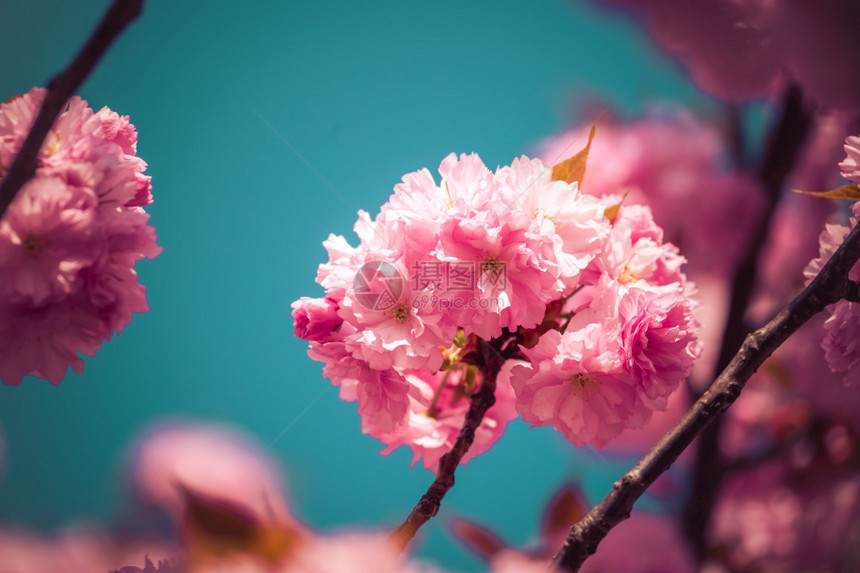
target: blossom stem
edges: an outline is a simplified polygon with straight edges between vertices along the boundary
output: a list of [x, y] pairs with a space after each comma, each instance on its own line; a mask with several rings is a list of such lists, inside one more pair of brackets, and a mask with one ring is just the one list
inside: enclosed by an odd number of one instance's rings
[[121, 31], [141, 13], [143, 0], [115, 0], [104, 17], [75, 58], [65, 70], [53, 77], [48, 85], [47, 93], [37, 116], [21, 148], [12, 164], [0, 181], [0, 220], [22, 186], [35, 175], [39, 151], [54, 122], [66, 103], [83, 81], [87, 77]]
[[475, 434], [486, 413], [495, 402], [496, 378], [505, 360], [502, 348], [505, 340], [504, 336], [489, 342], [479, 339], [478, 356], [478, 366], [482, 374], [482, 380], [477, 391], [472, 395], [464, 423], [451, 450], [441, 457], [436, 477], [404, 522], [389, 536], [389, 543], [398, 551], [404, 550], [421, 526], [438, 513], [443, 497], [455, 485], [454, 472], [474, 440]]
[[850, 233], [831, 259], [809, 285], [790, 303], [763, 327], [747, 335], [740, 348], [723, 371], [683, 417], [636, 465], [614, 484], [609, 494], [578, 523], [572, 527], [564, 544], [553, 560], [553, 565], [565, 571], [576, 572], [588, 556], [595, 552], [599, 543], [611, 529], [629, 516], [636, 501], [657, 478], [672, 465], [703, 428], [721, 415], [736, 400], [747, 381], [771, 354], [813, 316], [841, 298], [845, 294], [848, 272], [860, 258], [860, 224]]

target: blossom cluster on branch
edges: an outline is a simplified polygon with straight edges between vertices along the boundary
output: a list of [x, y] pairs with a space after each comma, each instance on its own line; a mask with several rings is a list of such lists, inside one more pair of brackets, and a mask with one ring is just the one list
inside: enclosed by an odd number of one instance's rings
[[[138, 281], [134, 266], [140, 258], [155, 258], [161, 251], [144, 207], [152, 202], [150, 178], [143, 174], [147, 164], [136, 155], [137, 134], [129, 119], [105, 107], [95, 113], [80, 97], [72, 97], [58, 117], [38, 155], [36, 175], [23, 186], [0, 224], [0, 272], [4, 277], [0, 293], [0, 378], [6, 384], [18, 384], [26, 374], [34, 374], [58, 385], [70, 366], [80, 374], [84, 365], [79, 353], [93, 356], [102, 343], [128, 324], [133, 313], [148, 311], [145, 289]], [[25, 139], [45, 97], [46, 89], [35, 88], [0, 105], [0, 175], [12, 164]]]
[[[518, 412], [533, 425], [552, 425], [575, 444], [604, 446], [626, 428], [641, 427], [655, 410], [665, 409], [668, 395], [686, 378], [699, 351], [692, 287], [680, 269], [684, 261], [675, 246], [665, 241], [648, 208], [626, 203], [621, 192], [601, 199], [579, 192], [579, 180], [567, 181], [559, 175], [565, 164], [552, 168], [525, 156], [491, 173], [476, 155], [450, 155], [440, 164], [441, 182], [437, 184], [427, 169], [406, 175], [374, 221], [363, 211], [355, 227], [361, 245], [352, 248], [341, 236], [330, 236], [325, 243], [330, 261], [321, 265], [317, 280], [326, 290], [324, 299], [303, 298], [293, 304], [296, 334], [310, 342], [310, 356], [325, 363], [324, 373], [341, 389], [341, 398], [358, 401], [363, 431], [380, 439], [390, 450], [405, 444], [432, 470], [453, 444], [463, 424], [470, 396], [480, 387], [484, 373], [476, 357], [476, 339], [501, 340], [504, 364], [496, 382], [495, 405], [489, 410], [465, 459], [488, 449]], [[574, 161], [584, 170], [586, 149]]]
[[[686, 66], [700, 87], [730, 103], [728, 127], [667, 107], [632, 121], [605, 119], [549, 138], [535, 160], [524, 156], [491, 172], [476, 154], [449, 155], [439, 165], [440, 182], [426, 169], [407, 174], [375, 218], [359, 211], [357, 247], [331, 234], [317, 279], [325, 294], [293, 302], [294, 331], [346, 401], [357, 401], [362, 431], [385, 443], [384, 455], [405, 444], [437, 476], [403, 524], [390, 535], [379, 531], [317, 532], [290, 508], [277, 463], [251, 440], [227, 428], [168, 422], [146, 432], [130, 450], [125, 467], [133, 527], [79, 531], [48, 540], [0, 526], [0, 569], [14, 573], [57, 570], [139, 573], [442, 572], [403, 551], [424, 522], [435, 516], [460, 464], [491, 448], [516, 416], [533, 425], [551, 425], [576, 447], [588, 445], [642, 458], [593, 509], [577, 484], [566, 484], [550, 499], [535, 546], [513, 548], [491, 529], [463, 517], [452, 522], [451, 533], [499, 573], [555, 570], [749, 573], [761, 571], [855, 572], [860, 564], [860, 268], [860, 138], [856, 134], [860, 96], [857, 35], [858, 5], [834, 0], [826, 12], [804, 0], [785, 6], [756, 0], [684, 2], [608, 0], [644, 17], [659, 43]], [[58, 92], [37, 88], [0, 104], [0, 186], [26, 180], [0, 223], [0, 380], [13, 385], [32, 373], [58, 385], [70, 365], [80, 373], [83, 361], [148, 305], [133, 265], [161, 252], [144, 208], [152, 201], [150, 180], [136, 151], [137, 134], [129, 119], [104, 108], [96, 113], [78, 96], [67, 101], [34, 156], [35, 174], [19, 168], [41, 104]], [[749, 152], [738, 101], [784, 90], [782, 114], [760, 159]], [[140, 3], [116, 1], [110, 13], [133, 17]], [[660, 512], [630, 511], [646, 492]], [[842, 74], [820, 63], [834, 54], [843, 55]], [[823, 199], [850, 199], [852, 217]], [[69, 76], [81, 79], [89, 68], [76, 61]], [[92, 65], [100, 53], [88, 43], [83, 59]], [[110, 41], [101, 27], [91, 43]], [[831, 191], [837, 174], [850, 181]], [[700, 434], [695, 453], [683, 451]], [[102, 27], [121, 29], [109, 16]]]

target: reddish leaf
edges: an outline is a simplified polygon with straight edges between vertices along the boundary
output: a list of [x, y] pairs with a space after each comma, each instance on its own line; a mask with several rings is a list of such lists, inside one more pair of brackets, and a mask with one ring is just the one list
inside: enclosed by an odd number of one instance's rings
[[570, 527], [579, 521], [586, 515], [588, 507], [584, 497], [577, 486], [569, 483], [564, 485], [555, 493], [546, 506], [542, 519], [540, 537], [544, 550], [552, 553], [556, 551], [560, 545], [561, 541], [565, 538]]
[[506, 547], [503, 540], [490, 530], [476, 523], [463, 519], [455, 519], [450, 523], [450, 528], [454, 536], [460, 540], [469, 549], [487, 561], [488, 561], [497, 553]]

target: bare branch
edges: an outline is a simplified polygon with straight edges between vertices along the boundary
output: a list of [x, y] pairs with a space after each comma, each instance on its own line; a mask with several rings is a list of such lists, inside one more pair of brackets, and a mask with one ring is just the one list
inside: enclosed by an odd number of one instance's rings
[[486, 413], [495, 404], [496, 377], [505, 359], [501, 351], [497, 346], [499, 341], [487, 342], [480, 340], [481, 370], [484, 377], [477, 392], [472, 396], [464, 423], [451, 450], [441, 457], [436, 477], [407, 518], [389, 537], [389, 543], [399, 551], [404, 550], [421, 526], [438, 513], [443, 497], [455, 484], [454, 475], [456, 468], [474, 441], [475, 433]]
[[860, 302], [860, 281], [848, 281], [846, 285], [844, 293], [842, 294], [842, 298], [850, 302]]
[[656, 479], [669, 468], [702, 429], [725, 411], [737, 398], [748, 379], [777, 348], [813, 316], [845, 295], [848, 272], [860, 258], [860, 226], [855, 226], [844, 242], [810, 285], [785, 308], [763, 327], [747, 335], [741, 347], [721, 374], [678, 423], [631, 470], [615, 483], [609, 494], [582, 520], [572, 528], [562, 548], [554, 558], [553, 565], [565, 571], [576, 572], [587, 557], [596, 551], [598, 544], [614, 526], [629, 517], [635, 502]]
[[103, 19], [67, 69], [54, 77], [49, 83], [47, 94], [29, 133], [11, 166], [0, 180], [0, 220], [23, 185], [35, 175], [39, 151], [54, 122], [66, 103], [93, 69], [111, 44], [124, 28], [141, 13], [143, 0], [115, 0]]

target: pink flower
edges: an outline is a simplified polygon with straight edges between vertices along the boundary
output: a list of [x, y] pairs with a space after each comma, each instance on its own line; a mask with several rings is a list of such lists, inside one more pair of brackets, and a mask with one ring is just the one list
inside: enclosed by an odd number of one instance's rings
[[[138, 281], [133, 265], [143, 257], [155, 258], [161, 251], [142, 205], [151, 202], [149, 178], [141, 174], [147, 165], [134, 155], [137, 135], [129, 121], [104, 107], [97, 115], [79, 97], [73, 97], [57, 119], [39, 155], [36, 176], [22, 188], [0, 225], [0, 270], [7, 279], [0, 288], [0, 376], [5, 384], [18, 384], [25, 375], [34, 374], [58, 385], [70, 365], [79, 373], [84, 365], [78, 353], [93, 356], [103, 342], [125, 327], [133, 313], [148, 311], [144, 287]], [[36, 87], [28, 93], [0, 105], [0, 172], [13, 161], [46, 92]]]
[[534, 425], [552, 425], [578, 447], [589, 443], [602, 448], [626, 428], [643, 426], [652, 412], [644, 402], [633, 376], [625, 369], [617, 346], [613, 346], [613, 337], [598, 324], [589, 324], [582, 329], [562, 334], [555, 330], [547, 331], [533, 349], [525, 351], [532, 365], [514, 365], [510, 371], [510, 382], [517, 393], [517, 410], [523, 414], [523, 420]]
[[693, 573], [699, 570], [674, 519], [664, 516], [634, 511], [630, 517], [611, 530], [598, 547], [596, 552], [585, 562], [580, 570], [584, 573], [599, 573], [613, 571], [636, 573]]
[[[730, 161], [717, 127], [703, 122], [684, 110], [664, 106], [650, 110], [644, 117], [626, 123], [606, 118], [598, 123], [589, 153], [587, 170], [581, 189], [585, 193], [601, 197], [614, 196], [616, 204], [626, 192], [624, 207], [647, 204], [657, 225], [664, 230], [666, 240], [681, 246], [693, 269], [722, 275], [732, 267], [743, 253], [763, 204], [763, 191], [750, 176], [727, 169]], [[538, 149], [539, 156], [546, 164], [557, 163], [586, 141], [591, 126], [587, 124], [549, 138]], [[712, 249], [715, 241], [723, 247], [718, 250]]]
[[850, 0], [835, 0], [824, 10], [816, 3], [805, 1], [788, 4], [754, 0], [709, 0], [693, 4], [674, 0], [633, 1], [629, 0], [610, 0], [605, 3], [628, 6], [644, 18], [656, 42], [685, 65], [698, 85], [707, 92], [730, 101], [770, 95], [778, 84], [789, 78], [803, 87], [818, 102], [826, 106], [855, 108], [860, 97], [860, 53], [854, 32], [860, 19], [860, 9]]
[[[428, 374], [422, 371], [408, 372], [405, 376], [410, 385], [409, 398], [409, 408], [406, 421], [392, 432], [370, 433], [388, 446], [381, 452], [385, 456], [404, 444], [413, 450], [413, 464], [422, 459], [424, 467], [435, 472], [441, 457], [451, 449], [463, 425], [469, 405], [469, 398], [475, 389], [470, 390], [466, 385], [467, 380], [462, 372]], [[481, 424], [476, 430], [474, 443], [463, 458], [462, 464], [489, 449], [502, 435], [508, 422], [517, 416], [514, 393], [506, 378], [499, 374], [497, 382], [496, 401], [486, 414]], [[480, 374], [476, 382], [480, 386]]]
[[844, 147], [846, 154], [846, 158], [838, 165], [841, 169], [841, 173], [844, 178], [860, 183], [860, 136], [848, 136], [845, 141]]
[[824, 328], [826, 335], [822, 342], [827, 362], [832, 372], [844, 372], [844, 384], [849, 387], [855, 387], [860, 386], [860, 340], [857, 335], [860, 331], [860, 303], [840, 301], [832, 306], [830, 317], [824, 322]]
[[368, 573], [442, 573], [441, 570], [417, 565], [394, 549], [388, 541], [388, 532], [377, 532], [355, 531], [326, 536], [317, 536], [301, 546], [294, 557], [290, 559], [287, 566], [279, 571], [294, 573], [326, 573], [333, 572]]
[[337, 314], [338, 307], [336, 302], [329, 298], [315, 299], [307, 297], [302, 297], [292, 304], [295, 336], [308, 341], [320, 341], [330, 336], [336, 327], [340, 325], [343, 321]]
[[[354, 228], [360, 244], [354, 248], [341, 237], [330, 236], [324, 244], [330, 259], [319, 267], [317, 280], [325, 290], [325, 300], [301, 299], [294, 304], [297, 335], [311, 341], [310, 357], [325, 363], [324, 374], [340, 387], [341, 399], [358, 400], [363, 430], [387, 444], [384, 454], [404, 444], [431, 470], [453, 445], [481, 374], [465, 341], [480, 338], [488, 341], [510, 334], [526, 347], [541, 340], [530, 356], [532, 363], [505, 364], [499, 377], [495, 405], [485, 418], [467, 458], [490, 447], [519, 409], [533, 423], [553, 423], [567, 435], [585, 431], [587, 437], [576, 442], [604, 444], [624, 428], [641, 426], [689, 370], [697, 351], [696, 324], [691, 315], [693, 288], [680, 269], [684, 260], [673, 245], [663, 242], [663, 233], [648, 209], [627, 204], [617, 209], [621, 196], [597, 197], [581, 194], [576, 183], [553, 180], [552, 169], [538, 160], [521, 157], [491, 173], [476, 154], [450, 155], [441, 162], [438, 186], [426, 169], [405, 176], [375, 219], [361, 211]], [[560, 353], [550, 351], [564, 321], [570, 348]], [[566, 401], [567, 378], [574, 376], [585, 400]], [[580, 360], [588, 369], [561, 373], [551, 359], [570, 365]], [[565, 415], [555, 416], [544, 404], [556, 399]], [[637, 290], [619, 314], [619, 300], [633, 288]], [[584, 406], [599, 385], [599, 397]], [[626, 347], [614, 340], [623, 333]]]
[[177, 550], [161, 543], [138, 539], [117, 540], [116, 535], [90, 527], [69, 527], [53, 536], [39, 536], [35, 534], [9, 528], [0, 529], [0, 554], [3, 558], [1, 566], [3, 573], [29, 573], [104, 572], [118, 570], [122, 573], [135, 573], [141, 569], [124, 569], [126, 564], [143, 562], [146, 556], [163, 565], [157, 569], [143, 569], [144, 573], [171, 573], [164, 558], [169, 558], [172, 562]]
[[409, 385], [398, 371], [391, 369], [378, 369], [371, 367], [368, 363], [354, 357], [341, 340], [323, 343], [313, 343], [308, 352], [311, 357], [325, 363], [323, 374], [335, 384], [340, 386], [340, 398], [347, 401], [358, 401], [358, 412], [362, 419], [362, 429], [366, 433], [390, 432], [403, 423], [407, 414]]
[[[844, 382], [846, 386], [854, 386], [860, 382], [860, 343], [858, 343], [856, 334], [860, 329], [860, 303], [841, 300], [827, 307], [830, 316], [825, 323], [825, 336], [821, 344], [825, 351], [825, 356], [832, 372], [845, 372]], [[827, 224], [820, 237], [820, 248], [819, 257], [811, 261], [804, 271], [807, 283], [811, 282], [833, 255], [849, 232], [849, 228], [841, 225]], [[849, 271], [848, 279], [855, 281], [860, 280], [860, 262]], [[857, 219], [852, 217], [851, 224], [857, 226]]]
[[135, 493], [142, 500], [166, 510], [178, 523], [187, 505], [184, 488], [208, 498], [221, 500], [242, 508], [264, 522], [294, 523], [283, 493], [283, 478], [278, 467], [262, 449], [246, 436], [234, 429], [225, 426], [172, 422], [163, 422], [147, 429], [131, 449], [127, 469]]
[[692, 315], [689, 300], [677, 293], [657, 293], [633, 287], [622, 296], [618, 304], [619, 318], [621, 322], [621, 343], [626, 369], [634, 376], [641, 391], [649, 400], [654, 400], [663, 410], [667, 398], [690, 373], [694, 362], [700, 352], [700, 345], [697, 338], [698, 324]]
[[856, 558], [856, 541], [853, 536], [860, 522], [860, 478], [856, 471], [841, 471], [835, 467], [799, 468], [775, 462], [758, 466], [755, 470], [734, 475], [724, 484], [715, 507], [714, 517], [708, 536], [711, 545], [725, 547], [727, 564], [734, 570], [799, 571], [827, 571], [840, 570], [840, 564], [852, 562], [852, 556]]
[[38, 176], [23, 186], [8, 214], [0, 224], [0, 270], [5, 278], [2, 289], [3, 298], [10, 302], [28, 302], [35, 307], [70, 296], [78, 286], [76, 280], [80, 270], [91, 265], [98, 254], [96, 218], [97, 199], [92, 190], [68, 187], [58, 178]]
[[539, 557], [527, 554], [521, 551], [506, 548], [493, 555], [490, 561], [490, 571], [493, 573], [557, 573], [561, 570], [549, 567], [549, 559]]

